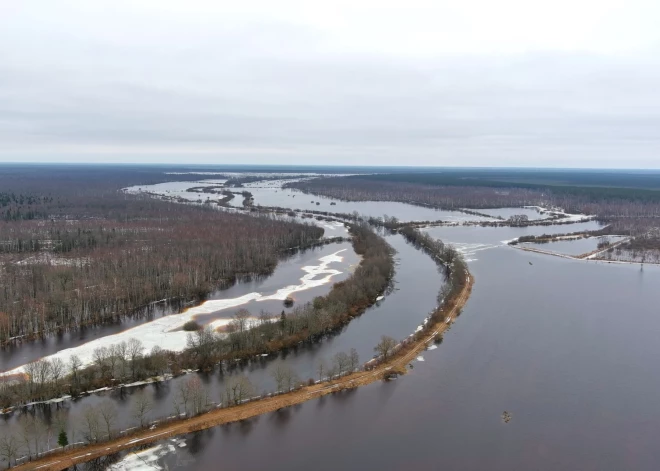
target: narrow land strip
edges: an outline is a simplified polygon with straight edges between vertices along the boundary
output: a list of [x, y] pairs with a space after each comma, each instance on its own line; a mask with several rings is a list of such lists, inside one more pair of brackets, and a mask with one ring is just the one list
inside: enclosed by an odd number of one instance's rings
[[18, 466], [15, 470], [28, 470], [59, 471], [93, 459], [174, 436], [185, 434], [251, 418], [308, 401], [329, 394], [366, 385], [382, 379], [388, 373], [394, 371], [401, 373], [405, 372], [408, 364], [412, 361], [439, 335], [446, 330], [461, 311], [469, 298], [474, 282], [473, 278], [468, 272], [465, 286], [446, 314], [452, 321], [444, 320], [436, 323], [426, 334], [395, 353], [390, 359], [367, 371], [360, 371], [333, 381], [308, 386], [292, 392], [224, 409], [216, 409], [202, 415], [163, 425], [151, 430], [141, 430], [131, 435], [118, 438], [109, 442], [94, 444], [80, 448], [65, 451]]

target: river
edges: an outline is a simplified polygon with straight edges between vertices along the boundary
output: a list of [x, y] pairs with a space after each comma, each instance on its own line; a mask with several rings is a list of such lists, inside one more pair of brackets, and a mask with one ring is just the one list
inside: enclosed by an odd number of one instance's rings
[[[155, 444], [147, 450], [122, 456], [115, 469], [221, 469], [233, 470], [382, 469], [386, 470], [433, 469], [532, 469], [655, 470], [660, 457], [653, 440], [660, 430], [660, 376], [655, 374], [660, 320], [654, 311], [660, 300], [660, 268], [565, 259], [513, 249], [504, 243], [522, 235], [572, 232], [599, 228], [595, 222], [568, 225], [519, 228], [485, 228], [476, 226], [434, 227], [426, 230], [435, 237], [458, 246], [465, 254], [476, 282], [468, 304], [439, 347], [425, 352], [408, 375], [390, 383], [375, 383], [354, 391], [326, 397], [240, 423], [215, 428]], [[382, 333], [401, 338], [413, 331], [432, 307], [443, 279], [430, 259], [395, 235], [387, 238], [399, 253], [394, 291], [337, 335], [312, 347], [249, 366], [250, 377], [263, 389], [273, 384], [268, 372], [277, 361], [291, 363], [301, 377], [312, 376], [317, 359], [353, 347], [358, 349], [363, 362]], [[137, 389], [120, 398], [118, 392], [111, 393], [127, 412], [131, 394], [151, 394], [160, 402], [158, 412], [166, 412], [177, 380]], [[214, 395], [221, 390], [224, 378], [215, 374], [204, 378]], [[66, 406], [74, 416], [80, 403], [103, 400], [100, 394]], [[369, 210], [359, 212], [379, 217], [386, 211]], [[504, 410], [512, 415], [509, 424], [501, 420]]]

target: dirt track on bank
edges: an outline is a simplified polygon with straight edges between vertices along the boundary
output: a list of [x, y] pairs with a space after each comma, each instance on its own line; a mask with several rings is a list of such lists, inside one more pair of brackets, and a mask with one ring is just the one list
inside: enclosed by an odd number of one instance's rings
[[[354, 373], [336, 380], [305, 387], [292, 392], [224, 409], [216, 409], [202, 415], [162, 425], [151, 430], [143, 429], [129, 436], [121, 437], [105, 443], [95, 444], [58, 453], [12, 468], [18, 470], [58, 471], [106, 455], [164, 439], [250, 418], [305, 402], [329, 394], [366, 385], [382, 379], [390, 371], [403, 372], [412, 361], [439, 335], [450, 326], [443, 321], [434, 325], [430, 333], [394, 354], [388, 361], [380, 364], [371, 370]], [[454, 320], [469, 298], [474, 282], [473, 277], [468, 274], [467, 281], [454, 306], [445, 316]]]

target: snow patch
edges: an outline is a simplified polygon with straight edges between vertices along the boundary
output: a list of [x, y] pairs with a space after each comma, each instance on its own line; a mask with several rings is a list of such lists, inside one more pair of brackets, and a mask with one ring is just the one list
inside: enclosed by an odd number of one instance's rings
[[[273, 294], [265, 296], [259, 293], [251, 293], [237, 298], [218, 300], [209, 300], [180, 314], [173, 314], [132, 328], [119, 333], [98, 338], [76, 347], [62, 350], [45, 358], [52, 360], [57, 357], [67, 363], [72, 355], [78, 355], [82, 361], [84, 367], [93, 364], [93, 353], [96, 348], [109, 346], [133, 338], [139, 339], [147, 352], [157, 345], [163, 349], [177, 352], [182, 351], [186, 348], [188, 332], [180, 330], [185, 323], [202, 314], [210, 314], [225, 309], [238, 307], [251, 301], [284, 300], [293, 293], [321, 286], [331, 282], [333, 277], [343, 272], [330, 268], [329, 264], [343, 262], [343, 257], [339, 255], [344, 249], [318, 259], [321, 263], [316, 266], [305, 266], [301, 269], [306, 273], [300, 278], [301, 284], [287, 286], [278, 290]], [[232, 319], [219, 319], [208, 324], [215, 328], [229, 324]], [[24, 365], [0, 374], [2, 376], [24, 373]]]

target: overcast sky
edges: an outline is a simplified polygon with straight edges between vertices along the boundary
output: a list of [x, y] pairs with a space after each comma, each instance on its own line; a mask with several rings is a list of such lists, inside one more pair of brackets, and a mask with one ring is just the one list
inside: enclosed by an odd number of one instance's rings
[[324, 0], [202, 1], [0, 0], [0, 161], [139, 162], [484, 166], [660, 168], [660, 0], [400, 0]]

